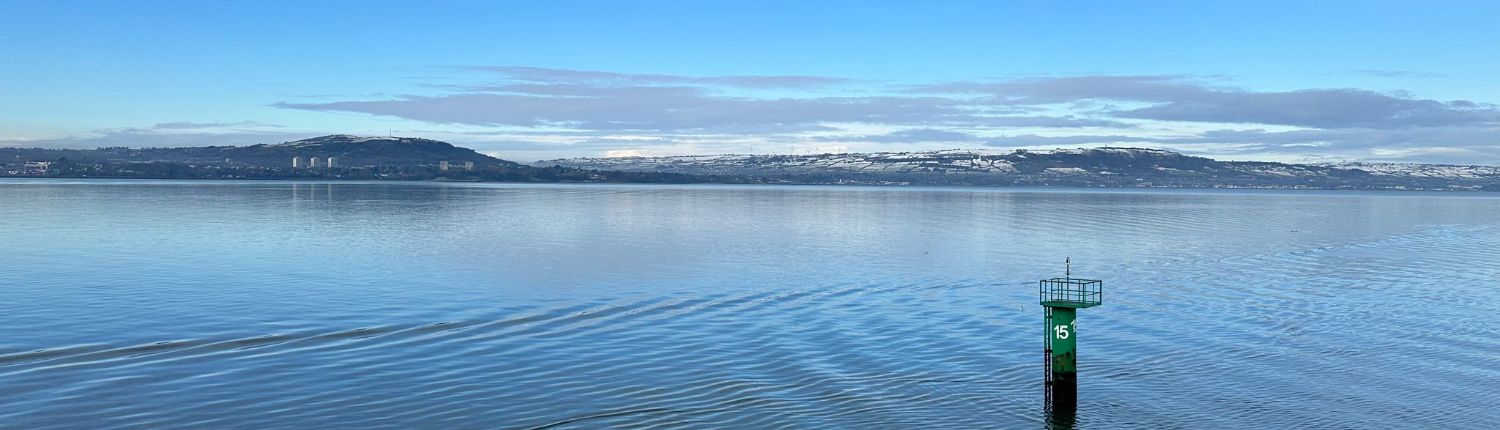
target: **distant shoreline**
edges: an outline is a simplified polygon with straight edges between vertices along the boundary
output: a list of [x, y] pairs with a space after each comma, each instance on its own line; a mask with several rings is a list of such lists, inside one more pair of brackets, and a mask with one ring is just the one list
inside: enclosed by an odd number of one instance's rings
[[730, 154], [703, 156], [631, 157], [546, 160], [525, 164], [499, 159], [441, 141], [413, 138], [330, 135], [289, 142], [241, 147], [227, 146], [153, 148], [110, 147], [87, 150], [28, 148], [0, 148], [0, 177], [143, 179], [443, 181], [447, 182], [741, 184], [804, 185], [1033, 187], [1146, 189], [1153, 188], [1306, 190], [1450, 191], [1500, 191], [1500, 167], [1415, 164], [1367, 163], [1302, 164], [1269, 162], [1221, 161], [1152, 148], [1084, 148], [1035, 151], [988, 152], [971, 150], [783, 155]]
[[90, 180], [126, 181], [188, 181], [221, 182], [244, 181], [262, 182], [377, 183], [503, 184], [634, 185], [705, 185], [819, 187], [944, 188], [1003, 189], [1101, 190], [1172, 190], [1195, 191], [1286, 191], [1290, 192], [1317, 191], [1373, 192], [1390, 193], [1486, 194], [1500, 192], [1500, 189], [1420, 189], [1275, 187], [1246, 187], [1234, 186], [1212, 187], [1167, 186], [1133, 187], [1103, 186], [1037, 185], [924, 184], [887, 184], [846, 182], [842, 183], [795, 182], [785, 181], [739, 182], [629, 182], [607, 181], [497, 181], [450, 179], [382, 179], [360, 178], [228, 178], [216, 177], [194, 178], [168, 177], [113, 177], [91, 176], [0, 176], [0, 182], [15, 180], [35, 181]]

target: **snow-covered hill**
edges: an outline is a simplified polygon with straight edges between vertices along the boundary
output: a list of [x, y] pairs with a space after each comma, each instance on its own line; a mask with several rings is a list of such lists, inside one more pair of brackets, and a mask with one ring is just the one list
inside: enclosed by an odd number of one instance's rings
[[558, 165], [606, 170], [649, 171], [668, 171], [688, 173], [747, 174], [753, 173], [796, 172], [906, 173], [911, 172], [990, 173], [1019, 173], [1017, 165], [1033, 158], [1061, 155], [1093, 156], [1106, 154], [1129, 159], [1147, 159], [1183, 157], [1179, 154], [1161, 150], [1132, 148], [1105, 148], [1101, 149], [1067, 149], [1048, 151], [1003, 151], [961, 149], [934, 151], [826, 154], [804, 155], [751, 155], [739, 154], [651, 157], [578, 158], [539, 161], [533, 164], [547, 166]]
[[1420, 164], [1404, 163], [1366, 163], [1352, 162], [1350, 163], [1326, 163], [1319, 166], [1348, 170], [1359, 170], [1375, 175], [1392, 176], [1455, 179], [1495, 179], [1500, 178], [1500, 167], [1493, 166]]
[[800, 155], [754, 155], [736, 154], [693, 156], [545, 159], [534, 164], [541, 166], [560, 166], [588, 169], [716, 175], [743, 175], [822, 183], [885, 183], [1017, 185], [1300, 188], [1478, 189], [1487, 185], [1500, 184], [1500, 168], [1484, 166], [1455, 166], [1377, 163], [1299, 164], [1264, 162], [1224, 162], [1162, 150], [1139, 148], [1093, 148], [1035, 151], [958, 150]]

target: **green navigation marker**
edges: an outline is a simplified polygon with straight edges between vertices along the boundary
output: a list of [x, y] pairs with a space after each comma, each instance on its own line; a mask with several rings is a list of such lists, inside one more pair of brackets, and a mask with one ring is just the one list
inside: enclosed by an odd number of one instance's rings
[[1039, 280], [1040, 305], [1044, 306], [1046, 374], [1045, 382], [1047, 407], [1049, 422], [1069, 427], [1076, 407], [1077, 385], [1077, 328], [1076, 317], [1077, 309], [1093, 307], [1102, 304], [1102, 280], [1071, 278], [1071, 260], [1067, 259], [1066, 277]]
[[1052, 309], [1050, 323], [1052, 369], [1055, 376], [1059, 377], [1076, 373], [1076, 308], [1058, 307]]

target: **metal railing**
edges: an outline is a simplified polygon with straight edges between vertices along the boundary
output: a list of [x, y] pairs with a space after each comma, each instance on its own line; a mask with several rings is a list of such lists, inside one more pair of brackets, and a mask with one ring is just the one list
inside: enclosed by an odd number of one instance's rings
[[1072, 307], [1090, 307], [1102, 304], [1102, 280], [1071, 278], [1052, 278], [1039, 281], [1039, 296], [1042, 305], [1054, 304]]

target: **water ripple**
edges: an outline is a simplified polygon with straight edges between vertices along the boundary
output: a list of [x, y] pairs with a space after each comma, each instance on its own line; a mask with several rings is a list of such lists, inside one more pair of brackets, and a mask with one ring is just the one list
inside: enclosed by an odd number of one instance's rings
[[[499, 428], [526, 429], [643, 428], [1034, 428], [1042, 426], [1041, 316], [1032, 279], [1054, 275], [1057, 256], [1073, 256], [1081, 273], [1107, 279], [1106, 305], [1080, 313], [1080, 428], [1482, 428], [1499, 421], [1491, 392], [1500, 380], [1500, 323], [1485, 318], [1500, 298], [1497, 199], [1342, 194], [1088, 193], [957, 189], [923, 190], [733, 187], [570, 187], [224, 183], [160, 186], [142, 184], [0, 185], [0, 193], [21, 205], [0, 206], [0, 218], [31, 228], [0, 230], [0, 244], [47, 243], [45, 248], [0, 251], [13, 270], [0, 272], [6, 303], [0, 315], [0, 427], [38, 429], [100, 428]], [[104, 212], [147, 221], [123, 227], [113, 218], [64, 216]]]

